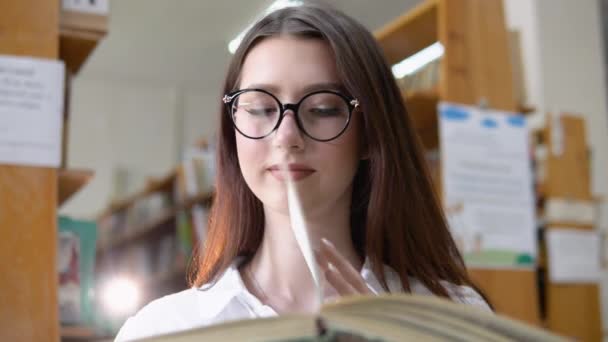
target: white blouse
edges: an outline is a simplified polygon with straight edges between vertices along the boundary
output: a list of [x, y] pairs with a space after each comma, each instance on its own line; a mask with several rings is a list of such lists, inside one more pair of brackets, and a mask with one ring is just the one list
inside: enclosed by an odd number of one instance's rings
[[[125, 322], [114, 341], [126, 341], [198, 328], [217, 323], [250, 318], [278, 316], [276, 312], [270, 307], [261, 303], [257, 297], [250, 293], [244, 284], [238, 268], [242, 258], [233, 263], [215, 283], [192, 288], [154, 300]], [[459, 286], [446, 282], [441, 282], [455, 302], [472, 305], [491, 312], [488, 305], [476, 291], [467, 286]], [[361, 271], [361, 275], [373, 293], [384, 293], [384, 289], [372, 270], [368, 259], [366, 259]], [[391, 267], [385, 266], [385, 275], [388, 287], [390, 292], [403, 292], [402, 284], [398, 274]], [[412, 294], [431, 295], [433, 293], [415, 278], [409, 278]]]

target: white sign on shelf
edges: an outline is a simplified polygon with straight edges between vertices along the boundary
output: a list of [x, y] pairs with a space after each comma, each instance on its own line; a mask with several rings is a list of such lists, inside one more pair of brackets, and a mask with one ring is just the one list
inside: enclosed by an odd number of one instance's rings
[[545, 218], [548, 223], [565, 222], [576, 224], [593, 225], [595, 222], [595, 204], [593, 201], [589, 201], [561, 198], [550, 198], [546, 200], [545, 207]]
[[12, 164], [53, 167], [59, 167], [61, 159], [61, 149], [64, 83], [64, 65], [62, 61], [0, 55], [0, 164]]
[[601, 241], [598, 233], [594, 231], [575, 229], [549, 228], [546, 233], [549, 278], [551, 282], [558, 283], [594, 283], [599, 281], [601, 268], [600, 263], [600, 247]]
[[535, 204], [533, 192], [530, 152], [528, 141], [529, 132], [525, 118], [517, 114], [441, 102], [439, 109], [440, 139], [444, 204], [452, 234], [468, 265], [483, 267], [533, 267], [536, 257], [536, 243]]
[[95, 14], [103, 15], [107, 15], [109, 12], [109, 4], [108, 0], [62, 0], [62, 8], [65, 10]]

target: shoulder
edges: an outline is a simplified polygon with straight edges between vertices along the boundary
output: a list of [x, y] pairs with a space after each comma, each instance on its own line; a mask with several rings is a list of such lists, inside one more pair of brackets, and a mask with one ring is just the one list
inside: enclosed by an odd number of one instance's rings
[[449, 282], [443, 281], [442, 284], [449, 294], [453, 301], [469, 305], [476, 307], [485, 311], [492, 312], [492, 310], [489, 305], [478, 292], [469, 286], [461, 285], [456, 285]]
[[124, 323], [117, 336], [115, 341], [127, 341], [202, 327], [213, 323], [218, 319], [219, 315], [242, 290], [243, 286], [240, 281], [236, 266], [232, 265], [214, 282], [206, 284], [200, 287], [195, 287], [154, 300], [145, 306], [138, 312]]
[[[451, 300], [455, 302], [473, 306], [488, 312], [492, 312], [490, 307], [480, 294], [471, 287], [462, 285], [457, 285], [447, 281], [440, 281], [441, 285], [446, 289]], [[399, 274], [394, 270], [388, 266], [384, 266], [384, 272], [388, 287], [390, 292], [402, 292], [404, 289]], [[434, 294], [415, 277], [409, 277], [411, 293], [423, 295], [432, 295]]]
[[198, 317], [197, 312], [198, 309], [196, 304], [197, 298], [196, 289], [192, 288], [154, 300], [145, 306], [125, 322], [116, 337], [116, 341], [126, 341], [175, 332], [195, 326], [197, 322], [193, 322], [193, 318]]
[[[492, 310], [488, 304], [479, 293], [470, 286], [462, 285], [457, 285], [447, 281], [440, 281], [441, 284], [447, 292], [451, 300], [458, 303], [469, 305], [488, 312], [492, 312]], [[410, 284], [412, 293], [430, 295], [433, 293], [416, 278], [410, 278]]]

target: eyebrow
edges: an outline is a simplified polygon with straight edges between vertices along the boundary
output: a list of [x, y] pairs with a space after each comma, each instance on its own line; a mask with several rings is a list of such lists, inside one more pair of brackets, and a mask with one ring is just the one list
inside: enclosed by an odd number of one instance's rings
[[[308, 85], [300, 90], [305, 93], [313, 92], [319, 90], [332, 90], [342, 92], [346, 92], [345, 88], [342, 84], [333, 82], [323, 82], [319, 83], [316, 83]], [[255, 84], [249, 84], [245, 89], [254, 89], [252, 88], [261, 89], [275, 93], [279, 92], [279, 88], [277, 85], [261, 83], [257, 83]]]

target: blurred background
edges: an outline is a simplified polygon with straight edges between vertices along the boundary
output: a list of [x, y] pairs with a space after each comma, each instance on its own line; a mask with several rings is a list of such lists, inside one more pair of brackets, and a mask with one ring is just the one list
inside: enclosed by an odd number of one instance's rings
[[[362, 23], [377, 37], [400, 87], [420, 138], [455, 237], [475, 278], [502, 314], [581, 340], [599, 340], [608, 338], [608, 282], [605, 232], [608, 228], [608, 112], [607, 108], [608, 0], [326, 0]], [[0, 33], [39, 32], [31, 36], [58, 45], [58, 55], [27, 51], [19, 39], [0, 38], [0, 54], [54, 58], [66, 62], [61, 163], [58, 174], [29, 175], [29, 167], [0, 166], [0, 186], [43, 189], [45, 184], [58, 184], [59, 195], [42, 221], [30, 222], [22, 210], [33, 197], [23, 198], [10, 191], [0, 190], [0, 229], [17, 235], [3, 256], [3, 267], [10, 268], [15, 255], [35, 260], [34, 252], [10, 250], [20, 238], [15, 226], [34, 225], [33, 232], [57, 226], [57, 245], [40, 242], [42, 252], [55, 256], [59, 281], [57, 298], [44, 306], [59, 305], [58, 330], [31, 315], [27, 299], [8, 299], [23, 289], [23, 282], [46, 284], [54, 278], [26, 265], [6, 277], [0, 298], [23, 308], [17, 316], [7, 306], [0, 311], [0, 337], [31, 336], [17, 334], [8, 322], [47, 325], [38, 331], [56, 331], [62, 340], [91, 340], [112, 337], [125, 320], [152, 299], [188, 288], [186, 275], [192, 251], [204, 240], [208, 210], [213, 200], [215, 130], [218, 121], [223, 78], [239, 35], [268, 11], [300, 3], [288, 0], [209, 1], [193, 0], [64, 0], [40, 9], [31, 1], [1, 0]], [[479, 191], [494, 192], [498, 204], [490, 209], [462, 185], [465, 170]], [[509, 165], [514, 171], [509, 175], [459, 169], [462, 164]], [[53, 5], [60, 8], [58, 17], [48, 27], [55, 27], [54, 38], [39, 33], [48, 29], [36, 23], [36, 17], [55, 12]], [[472, 124], [481, 119], [486, 128], [511, 120], [509, 114], [522, 119], [515, 126], [490, 132]], [[472, 127], [454, 127], [453, 108], [465, 111]], [[520, 186], [506, 190], [490, 187], [497, 179]], [[31, 190], [33, 195], [51, 202], [52, 190]], [[475, 136], [468, 146], [461, 145], [462, 136]], [[466, 107], [439, 107], [440, 103]], [[507, 222], [499, 228], [494, 221]]]

